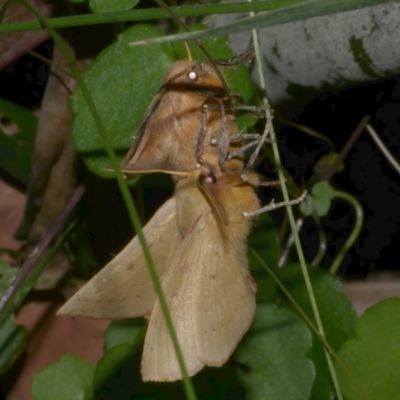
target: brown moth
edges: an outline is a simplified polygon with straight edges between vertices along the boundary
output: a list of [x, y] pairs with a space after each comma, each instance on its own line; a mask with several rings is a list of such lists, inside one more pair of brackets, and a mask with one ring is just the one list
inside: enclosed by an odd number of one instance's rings
[[[157, 269], [189, 374], [193, 375], [206, 366], [220, 366], [226, 362], [249, 327], [254, 316], [256, 287], [248, 270], [246, 241], [252, 225], [252, 220], [244, 217], [242, 213], [259, 209], [259, 202], [253, 188], [258, 182], [257, 176], [252, 172], [245, 183], [241, 178], [243, 163], [239, 160], [226, 161], [224, 172], [220, 169], [217, 156], [204, 153], [204, 165], [177, 182], [175, 195], [160, 208], [144, 228], [144, 233]], [[141, 368], [143, 381], [174, 381], [182, 378], [178, 362], [138, 239], [135, 237], [120, 253], [66, 303], [59, 311], [59, 315], [114, 319], [149, 316], [149, 324], [145, 340]]]
[[229, 100], [222, 83], [213, 66], [206, 62], [200, 64], [195, 61], [181, 60], [172, 64], [164, 79], [163, 85], [157, 96], [153, 100], [143, 120], [137, 130], [136, 137], [132, 146], [122, 164], [122, 170], [136, 172], [140, 171], [163, 170], [192, 172], [201, 159], [202, 154], [218, 154], [219, 148], [212, 144], [212, 139], [219, 140], [223, 131], [227, 133], [226, 142], [220, 145], [229, 148], [229, 137], [237, 135], [238, 131], [236, 126], [233, 109], [223, 111]]

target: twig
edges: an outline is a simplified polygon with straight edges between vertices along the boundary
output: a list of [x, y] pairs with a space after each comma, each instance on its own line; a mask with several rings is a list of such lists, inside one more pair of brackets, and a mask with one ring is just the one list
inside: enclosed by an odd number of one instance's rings
[[[283, 250], [278, 263], [278, 267], [282, 268], [284, 264], [285, 264], [291, 248], [294, 242], [294, 238], [293, 234], [290, 234], [290, 235]], [[302, 228], [304, 222], [304, 218], [298, 218], [296, 222], [296, 229], [299, 233]]]
[[18, 274], [0, 300], [0, 312], [2, 311], [20, 286], [33, 269], [36, 263], [51, 242], [59, 232], [64, 225], [67, 219], [81, 198], [85, 190], [82, 185], [77, 187], [65, 206], [49, 229], [45, 233], [26, 260], [20, 270]]
[[400, 165], [398, 161], [397, 161], [386, 147], [382, 141], [374, 128], [369, 124], [368, 125], [367, 123], [366, 128], [368, 132], [385, 157], [392, 166], [396, 171], [399, 175], [400, 173]]
[[367, 116], [362, 117], [360, 121], [348, 140], [338, 155], [333, 165], [323, 174], [322, 178], [328, 181], [330, 180], [340, 165], [344, 160], [349, 152], [356, 142], [370, 120], [370, 115], [365, 115]]

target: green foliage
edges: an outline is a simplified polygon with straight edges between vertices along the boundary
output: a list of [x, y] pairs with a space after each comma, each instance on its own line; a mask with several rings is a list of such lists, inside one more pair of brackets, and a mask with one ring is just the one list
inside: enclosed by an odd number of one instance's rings
[[[335, 351], [339, 350], [345, 341], [355, 336], [355, 328], [357, 321], [357, 317], [354, 309], [349, 300], [342, 291], [342, 286], [339, 279], [326, 271], [320, 268], [308, 266], [312, 286], [328, 342]], [[316, 377], [313, 388], [313, 395], [315, 399], [331, 399], [334, 394], [334, 391], [322, 344], [319, 338], [313, 333], [313, 345], [308, 355], [314, 363], [316, 371]], [[278, 271], [278, 277], [311, 320], [314, 320], [313, 314], [308, 293], [299, 264], [286, 265], [286, 267]], [[279, 294], [279, 302], [291, 307], [293, 307], [284, 294]]]
[[[250, 248], [255, 250], [267, 264], [277, 269], [280, 251], [280, 246], [278, 232], [269, 213], [265, 213], [260, 215], [259, 219], [251, 234], [250, 234], [248, 243]], [[270, 301], [271, 294], [274, 292], [276, 285], [274, 281], [268, 276], [266, 274], [264, 269], [255, 257], [253, 252], [249, 252], [248, 256], [251, 273], [257, 284], [257, 300], [266, 302]]]
[[89, 0], [89, 4], [93, 12], [97, 13], [101, 13], [117, 11], [125, 11], [130, 9], [134, 7], [138, 4], [139, 0]]
[[[285, 296], [250, 255], [250, 266], [258, 287], [256, 316], [252, 326], [232, 358], [232, 362], [218, 369], [206, 368], [193, 379], [199, 399], [219, 399], [243, 395], [247, 399], [299, 399], [328, 400], [336, 396], [320, 339], [310, 331]], [[121, 161], [131, 145], [133, 136], [151, 101], [160, 88], [164, 75], [174, 60], [188, 57], [183, 44], [166, 44], [154, 46], [129, 46], [131, 42], [163, 36], [161, 29], [148, 25], [136, 25], [123, 32], [115, 43], [105, 49], [95, 60], [85, 74], [85, 80], [111, 138], [113, 146]], [[342, 292], [339, 280], [321, 269], [309, 267], [312, 285], [328, 341], [335, 351], [340, 351], [340, 356], [353, 375], [372, 399], [394, 399], [399, 391], [399, 299], [388, 300], [370, 309], [358, 322], [353, 308]], [[140, 382], [139, 361], [145, 330], [143, 320], [113, 322], [105, 334], [105, 354], [95, 366], [74, 355], [66, 354], [56, 363], [47, 367], [33, 378], [32, 397], [37, 400], [58, 399], [84, 399], [101, 398], [170, 399], [183, 398], [181, 383], [161, 384]], [[19, 131], [15, 136], [0, 130], [0, 167], [22, 182], [27, 183], [31, 164], [37, 120], [31, 113], [5, 100], [0, 100], [0, 113], [17, 124]], [[308, 291], [298, 265], [288, 265], [282, 270], [277, 269], [280, 247], [278, 233], [269, 215], [263, 214], [249, 241], [249, 246], [257, 250], [268, 264], [278, 272], [278, 276], [309, 317], [313, 320]], [[73, 95], [73, 107], [76, 117], [73, 129], [73, 136], [76, 148], [90, 170], [104, 177], [111, 175], [103, 169], [109, 166], [105, 149], [81, 92], [78, 88]], [[322, 14], [364, 3], [354, 0], [338, 3], [330, 0], [305, 2], [275, 2], [277, 11], [240, 22], [240, 28], [303, 18], [306, 13]], [[8, 316], [0, 324], [0, 373], [5, 372], [26, 345], [27, 333]], [[240, 67], [233, 70], [225, 69], [224, 74], [231, 92], [240, 96], [245, 103], [259, 104], [260, 98], [246, 68]], [[313, 187], [311, 195], [313, 206], [319, 216], [327, 215], [335, 190], [326, 182], [320, 182]], [[97, 13], [128, 10], [137, 4], [137, 0], [90, 0], [91, 9]], [[203, 44], [214, 59], [229, 58], [235, 55], [222, 36], [204, 39]], [[344, 370], [337, 366], [340, 382], [347, 400], [364, 398]], [[0, 293], [4, 293], [16, 274], [16, 269], [0, 263]], [[11, 304], [14, 311], [34, 284], [34, 279], [28, 279]], [[87, 272], [94, 263], [93, 255], [84, 252], [75, 256], [83, 261], [82, 271]], [[240, 115], [237, 122], [241, 130], [252, 126], [255, 120], [247, 115]], [[190, 43], [193, 57], [200, 61], [206, 60], [197, 47]], [[82, 244], [85, 231], [77, 231], [76, 242]], [[311, 215], [311, 210], [304, 202], [301, 206], [304, 215]], [[203, 26], [197, 25], [191, 29], [208, 35]], [[278, 9], [290, 3], [295, 6], [284, 12]]]
[[[172, 48], [168, 45], [152, 47], [140, 46], [128, 46], [131, 41], [162, 35], [162, 31], [157, 28], [147, 25], [138, 25], [128, 29], [120, 35], [116, 43], [108, 47], [99, 55], [85, 74], [85, 81], [106, 127], [117, 155], [122, 160], [132, 143], [132, 138], [152, 99], [160, 88], [164, 74], [173, 60]], [[89, 168], [101, 176], [111, 176], [102, 169], [109, 167], [109, 161], [105, 149], [90, 112], [80, 90], [76, 90], [73, 97], [73, 109], [76, 116], [73, 126], [73, 136], [76, 148], [83, 158]]]
[[250, 329], [234, 354], [235, 361], [239, 363], [238, 377], [245, 389], [245, 398], [249, 400], [267, 399], [272, 400], [305, 400], [309, 398], [315, 374], [313, 363], [305, 356], [311, 347], [311, 335], [304, 323], [292, 311], [280, 309], [270, 305], [259, 305], [254, 321]]
[[[326, 181], [322, 181], [315, 184], [312, 189], [311, 194], [307, 199], [308, 200], [310, 199], [312, 203], [312, 207], [315, 211], [319, 217], [326, 216], [331, 206], [331, 202], [335, 196], [335, 191], [333, 187]], [[312, 210], [308, 201], [305, 201], [300, 204], [300, 209], [304, 216], [309, 216], [312, 214]]]
[[107, 330], [104, 335], [105, 343], [105, 348], [107, 351], [118, 345], [125, 344], [129, 345], [134, 348], [137, 347], [137, 342], [141, 342], [143, 339], [143, 335], [145, 328], [142, 320], [134, 319], [136, 320], [129, 320], [113, 321]]
[[13, 319], [8, 319], [4, 325], [0, 329], [0, 376], [4, 374], [17, 358], [24, 350], [27, 343], [28, 337], [28, 333], [25, 328], [15, 323]]
[[129, 359], [132, 354], [132, 347], [128, 344], [120, 344], [107, 351], [97, 365], [94, 376], [94, 388], [102, 388], [109, 381], [118, 374], [125, 362]]
[[[354, 378], [365, 392], [369, 399], [391, 400], [399, 398], [400, 386], [400, 298], [392, 298], [381, 302], [367, 310], [359, 320], [356, 329], [356, 337], [347, 341], [340, 350], [339, 356]], [[357, 388], [343, 369], [336, 364], [339, 380], [346, 399], [351, 400], [365, 399], [365, 395]]]
[[93, 364], [87, 362], [80, 357], [72, 354], [66, 354], [61, 357], [60, 361], [48, 366], [33, 377], [32, 384], [31, 394], [34, 400], [88, 400], [93, 398], [93, 379], [95, 368]]
[[31, 167], [37, 124], [37, 118], [29, 111], [22, 107], [3, 99], [0, 99], [0, 117], [3, 117], [16, 124], [18, 131], [15, 133], [8, 132], [4, 125], [0, 123], [0, 167], [6, 171], [12, 176], [23, 184], [27, 183], [29, 176]]

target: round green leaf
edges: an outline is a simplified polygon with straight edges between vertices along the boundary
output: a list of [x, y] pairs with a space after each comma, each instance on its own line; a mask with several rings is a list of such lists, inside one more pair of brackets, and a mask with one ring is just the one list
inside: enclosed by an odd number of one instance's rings
[[[326, 216], [331, 206], [331, 202], [335, 195], [335, 191], [333, 187], [326, 181], [322, 181], [317, 183], [313, 186], [311, 195], [310, 197], [314, 208], [317, 215], [321, 217]], [[311, 211], [309, 203], [307, 201], [303, 201], [300, 206], [301, 212], [306, 216], [311, 215]]]
[[[323, 269], [318, 267], [308, 266], [309, 273], [318, 308], [322, 321], [327, 339], [333, 349], [338, 351], [344, 342], [355, 336], [355, 331], [357, 320], [357, 315], [351, 303], [342, 291], [342, 285], [339, 279]], [[316, 377], [313, 388], [313, 394], [316, 399], [327, 400], [332, 398], [334, 394], [334, 390], [324, 351], [322, 344], [317, 336], [313, 333], [313, 346], [308, 356], [313, 360], [316, 370]], [[308, 293], [299, 264], [291, 264], [286, 266], [277, 273], [282, 282], [309, 317], [314, 320], [313, 312], [311, 306]], [[280, 302], [284, 301], [288, 306], [292, 306], [286, 296], [282, 292]]]
[[311, 346], [311, 334], [303, 322], [291, 310], [279, 309], [270, 305], [259, 305], [256, 314], [254, 321], [248, 333], [240, 344], [234, 355], [234, 359], [238, 364], [238, 378], [244, 387], [247, 400], [297, 400], [309, 400], [315, 374], [312, 362], [305, 356]]
[[134, 7], [138, 4], [139, 0], [90, 0], [89, 3], [91, 10], [95, 13], [100, 13], [118, 11], [125, 11], [130, 9]]
[[[161, 46], [129, 46], [131, 42], [162, 35], [162, 31], [153, 26], [145, 25], [136, 25], [119, 36], [117, 42], [107, 48], [99, 55], [85, 74], [85, 81], [90, 91], [117, 155], [121, 161], [126, 154], [132, 143], [135, 131], [142, 119], [151, 101], [161, 87], [162, 81], [173, 59], [172, 51], [169, 45]], [[92, 171], [102, 176], [110, 176], [110, 174], [102, 170], [110, 166], [103, 143], [95, 125], [94, 120], [79, 89], [73, 94], [73, 109], [76, 116], [73, 126], [73, 136], [76, 148]]]
[[[392, 298], [383, 301], [368, 309], [359, 320], [356, 331], [356, 338], [350, 340], [345, 343], [339, 353], [340, 358], [370, 399], [389, 400], [398, 399], [400, 392], [400, 298]], [[342, 368], [337, 364], [338, 378], [346, 400], [366, 399], [364, 395], [356, 387]]]
[[87, 362], [80, 357], [72, 354], [66, 354], [61, 357], [60, 361], [47, 367], [34, 376], [32, 381], [31, 394], [34, 400], [87, 400], [93, 398], [93, 379], [95, 368], [93, 364]]

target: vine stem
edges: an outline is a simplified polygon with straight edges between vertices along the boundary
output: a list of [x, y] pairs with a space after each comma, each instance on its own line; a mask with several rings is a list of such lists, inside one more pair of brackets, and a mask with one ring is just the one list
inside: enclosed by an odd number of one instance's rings
[[[306, 286], [309, 296], [313, 312], [316, 322], [319, 334], [326, 340], [325, 334], [311, 282], [306, 265], [301, 243], [297, 232], [296, 225], [292, 209], [290, 206], [286, 206], [286, 209], [294, 240], [295, 245], [302, 271]], [[287, 189], [286, 182], [281, 166], [281, 162], [274, 129], [273, 124], [271, 124], [270, 131], [271, 139], [273, 140], [272, 147], [275, 160], [284, 201], [288, 202], [290, 201]], [[264, 105], [269, 106], [269, 102], [267, 96], [267, 92], [261, 60], [261, 55], [260, 51], [258, 34], [256, 29], [252, 29], [252, 37], [255, 51], [257, 67], [259, 76], [261, 90], [265, 93], [263, 100]], [[330, 353], [329, 353], [324, 346], [324, 351], [333, 382], [336, 392], [338, 400], [343, 400], [339, 384]], [[265, 111], [267, 120], [271, 119], [271, 114], [270, 110], [267, 106]], [[254, 13], [252, 11], [249, 16], [254, 17]]]
[[358, 200], [353, 196], [348, 193], [340, 191], [335, 191], [335, 198], [343, 200], [351, 204], [355, 212], [356, 216], [356, 220], [352, 231], [340, 251], [337, 255], [332, 263], [329, 271], [333, 274], [337, 274], [337, 273], [344, 258], [348, 251], [353, 245], [360, 234], [364, 219], [364, 214], [362, 206]]

